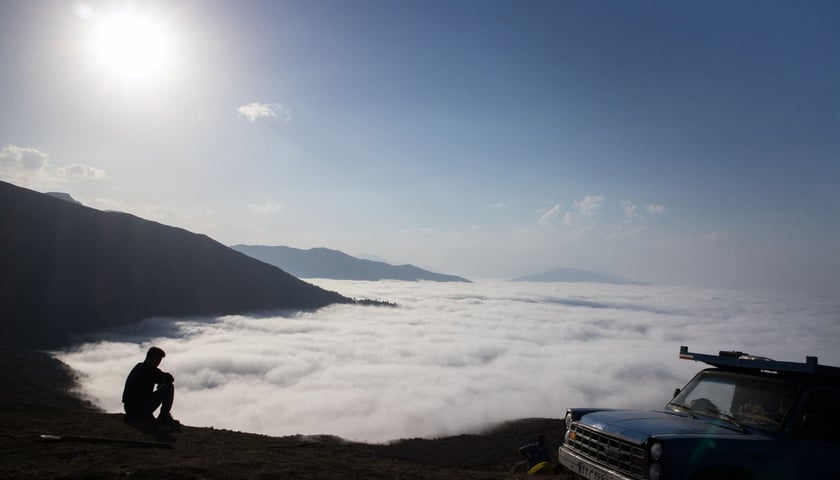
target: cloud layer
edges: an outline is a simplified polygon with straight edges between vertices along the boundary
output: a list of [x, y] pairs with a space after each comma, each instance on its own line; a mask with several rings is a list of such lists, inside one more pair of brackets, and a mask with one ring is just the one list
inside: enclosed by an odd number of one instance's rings
[[320, 285], [350, 296], [386, 299], [399, 303], [398, 309], [339, 305], [316, 312], [260, 317], [229, 316], [216, 319], [177, 320], [151, 319], [130, 330], [103, 333], [75, 349], [57, 355], [83, 374], [83, 392], [109, 411], [121, 411], [120, 396], [125, 375], [153, 343], [168, 351], [162, 368], [176, 374], [176, 416], [186, 423], [278, 435], [330, 433], [350, 439], [378, 442], [407, 437], [433, 437], [479, 430], [498, 421], [526, 417], [561, 417], [566, 406], [658, 408], [703, 365], [676, 358], [680, 344], [701, 352], [736, 349], [785, 360], [802, 361], [806, 355], [818, 355], [823, 363], [840, 364], [837, 348], [839, 298], [770, 297], [741, 291], [690, 290], [677, 288], [580, 284], [385, 282], [316, 281]]

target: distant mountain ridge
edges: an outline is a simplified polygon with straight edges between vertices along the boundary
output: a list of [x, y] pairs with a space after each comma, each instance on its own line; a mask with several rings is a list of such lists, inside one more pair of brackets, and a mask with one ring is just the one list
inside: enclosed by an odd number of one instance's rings
[[235, 245], [231, 248], [262, 261], [276, 266], [296, 276], [303, 278], [324, 278], [344, 280], [366, 280], [373, 281], [389, 279], [408, 281], [416, 281], [423, 280], [443, 282], [471, 282], [462, 277], [431, 272], [409, 264], [397, 266], [378, 261], [360, 259], [336, 250], [324, 248], [314, 248], [306, 250], [283, 246]]
[[517, 278], [510, 280], [513, 282], [582, 282], [632, 285], [648, 285], [647, 283], [639, 282], [611, 274], [596, 272], [573, 268], [566, 268], [562, 267], [536, 274]]
[[149, 317], [234, 314], [284, 309], [312, 309], [335, 303], [352, 303], [351, 299], [305, 282], [277, 268], [235, 251], [205, 236], [139, 218], [130, 214], [100, 211], [0, 181], [0, 339], [0, 343], [16, 347], [50, 348], [65, 345], [71, 334], [129, 324]]
[[82, 203], [74, 199], [70, 194], [63, 192], [45, 192], [45, 196], [46, 195], [73, 203], [80, 205], [82, 205]]

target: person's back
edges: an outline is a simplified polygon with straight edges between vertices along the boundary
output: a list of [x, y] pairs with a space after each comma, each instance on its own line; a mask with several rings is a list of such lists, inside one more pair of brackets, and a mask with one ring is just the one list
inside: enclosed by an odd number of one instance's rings
[[127, 377], [124, 388], [122, 398], [126, 415], [130, 418], [142, 420], [152, 419], [155, 410], [160, 406], [160, 412], [158, 416], [158, 421], [173, 422], [177, 423], [172, 417], [170, 413], [174, 398], [174, 377], [169, 373], [161, 371], [158, 367], [165, 354], [159, 347], [151, 347], [147, 353], [146, 358], [143, 362], [136, 364]]

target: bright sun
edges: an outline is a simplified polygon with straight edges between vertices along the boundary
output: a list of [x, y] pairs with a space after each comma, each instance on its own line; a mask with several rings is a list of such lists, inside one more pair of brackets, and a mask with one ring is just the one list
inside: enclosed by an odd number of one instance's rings
[[147, 86], [160, 80], [168, 74], [173, 66], [174, 54], [173, 36], [166, 30], [164, 23], [150, 14], [131, 10], [126, 10], [103, 15], [91, 15], [90, 22], [89, 48], [93, 56], [95, 64], [102, 74], [129, 85], [138, 86]]

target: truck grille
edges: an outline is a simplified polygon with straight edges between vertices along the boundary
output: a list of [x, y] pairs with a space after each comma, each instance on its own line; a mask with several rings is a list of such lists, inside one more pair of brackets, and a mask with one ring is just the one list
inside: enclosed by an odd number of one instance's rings
[[637, 479], [644, 479], [645, 475], [646, 459], [645, 449], [635, 444], [606, 435], [596, 430], [573, 422], [570, 429], [571, 431], [566, 446], [570, 449], [584, 456], [613, 470]]

